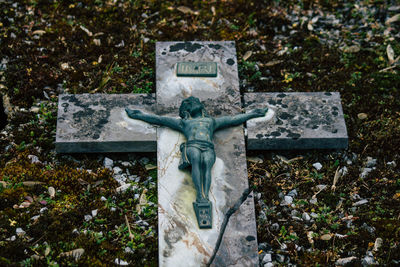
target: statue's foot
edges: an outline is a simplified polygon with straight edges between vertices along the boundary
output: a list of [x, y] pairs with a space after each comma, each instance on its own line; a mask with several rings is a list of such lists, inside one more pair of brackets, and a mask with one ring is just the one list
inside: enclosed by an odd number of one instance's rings
[[210, 201], [208, 199], [201, 196], [196, 198], [196, 202], [201, 203], [207, 203]]

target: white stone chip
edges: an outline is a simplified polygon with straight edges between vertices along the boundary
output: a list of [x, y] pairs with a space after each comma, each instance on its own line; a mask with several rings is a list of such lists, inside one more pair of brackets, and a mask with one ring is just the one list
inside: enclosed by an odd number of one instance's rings
[[98, 210], [96, 209], [91, 211], [92, 217], [96, 217], [98, 212]]
[[113, 162], [113, 160], [109, 158], [105, 157], [103, 163], [104, 167], [109, 169], [112, 170]]
[[343, 266], [352, 262], [358, 258], [354, 256], [351, 257], [341, 258], [336, 261], [335, 264], [339, 266]]
[[282, 206], [288, 205], [292, 204], [293, 200], [294, 199], [290, 196], [285, 196], [284, 199], [280, 204]]
[[318, 170], [322, 169], [322, 164], [318, 162], [317, 162], [312, 165], [316, 170]]
[[114, 167], [113, 170], [114, 174], [118, 174], [116, 175], [121, 174], [122, 174], [123, 171], [120, 167], [116, 166], [118, 167]]
[[27, 233], [21, 228], [17, 228], [16, 231], [17, 236], [23, 236]]
[[272, 255], [269, 253], [267, 253], [263, 258], [262, 263], [264, 264], [270, 262], [272, 262]]
[[116, 260], [115, 258], [115, 262], [114, 260], [115, 264], [116, 264], [120, 266], [128, 266], [129, 265], [128, 262], [125, 261], [121, 259], [117, 258]]
[[364, 205], [364, 204], [368, 203], [368, 200], [366, 199], [362, 199], [364, 200], [361, 200], [357, 202], [353, 203], [353, 206], [357, 207], [358, 206]]

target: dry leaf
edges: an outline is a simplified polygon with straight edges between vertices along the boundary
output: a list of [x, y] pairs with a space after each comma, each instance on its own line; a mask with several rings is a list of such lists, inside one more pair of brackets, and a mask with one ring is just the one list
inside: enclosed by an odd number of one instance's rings
[[313, 238], [313, 234], [314, 232], [313, 231], [309, 231], [308, 233], [307, 231], [307, 237], [310, 244], [313, 244], [314, 242]]
[[145, 167], [146, 170], [150, 170], [157, 169], [157, 166], [152, 164], [146, 164]]
[[247, 161], [254, 163], [263, 163], [263, 160], [261, 158], [257, 157], [247, 157]]
[[329, 241], [332, 237], [331, 234], [325, 234], [321, 236], [320, 239], [325, 241]]
[[199, 12], [198, 11], [194, 11], [189, 8], [185, 6], [180, 6], [176, 9], [185, 14], [188, 14], [199, 15]]
[[147, 189], [144, 189], [141, 195], [140, 196], [139, 200], [139, 204], [136, 205], [136, 210], [138, 213], [140, 215], [142, 211], [141, 207], [146, 205], [147, 203], [146, 195], [147, 191]]
[[101, 46], [101, 40], [99, 39], [93, 39], [93, 43], [97, 46]]
[[56, 193], [55, 188], [50, 186], [48, 189], [48, 191], [50, 198], [54, 198], [55, 194]]
[[363, 120], [367, 119], [368, 115], [365, 113], [360, 113], [356, 116], [361, 120]]
[[288, 164], [289, 163], [299, 160], [302, 160], [304, 158], [301, 156], [297, 157], [296, 157], [288, 160]]
[[25, 186], [27, 186], [32, 187], [38, 185], [43, 184], [43, 182], [30, 181], [26, 181], [21, 183]]
[[61, 69], [64, 70], [68, 70], [70, 67], [68, 63], [62, 63], [61, 65]]
[[44, 258], [45, 257], [41, 256], [35, 254], [30, 257], [35, 260], [40, 260]]
[[386, 20], [385, 24], [388, 25], [399, 20], [400, 20], [400, 14], [397, 14], [395, 15], [387, 20]]
[[40, 36], [46, 33], [44, 30], [36, 30], [31, 34], [36, 35], [40, 35]]
[[243, 57], [244, 62], [245, 61], [252, 55], [252, 51], [247, 51]]
[[93, 37], [93, 33], [88, 30], [88, 29], [81, 25], [80, 24], [80, 29], [81, 29], [87, 33], [87, 35], [91, 37], [92, 35]]
[[394, 61], [395, 54], [393, 49], [390, 44], [389, 44], [386, 49], [387, 55], [389, 62], [389, 64], [392, 64]]
[[338, 165], [338, 168], [337, 168], [334, 176], [333, 183], [331, 188], [334, 192], [336, 188], [336, 184], [341, 175], [340, 175], [339, 171], [340, 167]]
[[343, 52], [348, 53], [356, 53], [360, 51], [360, 46], [356, 45], [351, 45], [353, 46], [345, 47], [343, 50]]
[[4, 181], [0, 181], [0, 183], [4, 189], [8, 184], [8, 183]]
[[378, 251], [381, 246], [382, 246], [383, 242], [382, 238], [378, 238], [380, 237], [376, 238], [374, 245], [373, 251]]
[[50, 246], [46, 246], [46, 247], [44, 254], [46, 258], [49, 254], [50, 254], [51, 250]]
[[283, 60], [272, 60], [274, 61], [270, 61], [264, 64], [263, 65], [267, 67], [273, 66], [279, 64], [283, 62]]
[[76, 249], [66, 252], [61, 253], [59, 256], [62, 257], [73, 257], [76, 261], [80, 259], [79, 258], [84, 254], [84, 250], [83, 248], [79, 248], [77, 249]]
[[216, 11], [214, 6], [212, 6], [211, 9], [213, 16], [216, 16]]

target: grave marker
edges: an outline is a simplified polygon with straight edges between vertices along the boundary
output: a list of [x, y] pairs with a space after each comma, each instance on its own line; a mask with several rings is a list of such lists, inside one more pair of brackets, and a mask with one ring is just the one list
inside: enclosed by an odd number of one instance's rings
[[[177, 132], [164, 127], [156, 128], [143, 122], [128, 119], [123, 108], [139, 109], [148, 113], [170, 116], [177, 116], [177, 111], [182, 99], [192, 96], [200, 98], [211, 116], [233, 115], [242, 112], [241, 97], [239, 91], [236, 54], [234, 42], [159, 42], [156, 46], [156, 67], [157, 101], [150, 95], [60, 95], [56, 145], [57, 152], [121, 152], [154, 151], [157, 143], [159, 212], [159, 266], [201, 266], [206, 264], [213, 251], [224, 216], [228, 209], [234, 205], [248, 186], [243, 127], [239, 126], [216, 132], [214, 142], [217, 159], [212, 170], [212, 182], [209, 199], [213, 202], [213, 229], [199, 229], [192, 204], [195, 197], [195, 190], [189, 173], [178, 170], [180, 155], [179, 146], [184, 140], [183, 136]], [[247, 123], [249, 149], [268, 149], [319, 148], [310, 146], [313, 140], [318, 140], [323, 148], [341, 148], [347, 145], [347, 135], [338, 94], [324, 95], [320, 93], [299, 93], [295, 94], [270, 93], [244, 94], [244, 106], [251, 109], [269, 106], [270, 110], [265, 118], [255, 119]], [[258, 266], [256, 230], [253, 199], [251, 195], [230, 218], [218, 252], [213, 263], [217, 266]], [[322, 116], [313, 116], [321, 111], [320, 103], [327, 105]], [[325, 123], [323, 119], [328, 113], [330, 120]], [[299, 110], [305, 114], [292, 114]]]

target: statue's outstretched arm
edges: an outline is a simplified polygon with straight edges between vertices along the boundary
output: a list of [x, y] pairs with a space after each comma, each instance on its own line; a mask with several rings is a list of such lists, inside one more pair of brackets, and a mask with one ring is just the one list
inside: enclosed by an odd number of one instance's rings
[[217, 118], [215, 118], [215, 130], [217, 130], [233, 126], [236, 126], [241, 124], [250, 119], [258, 117], [262, 117], [265, 116], [265, 115], [268, 110], [268, 108], [263, 108], [265, 109], [255, 109], [248, 113], [235, 115], [236, 116], [225, 116]]
[[135, 119], [141, 120], [149, 123], [168, 127], [178, 131], [182, 132], [181, 120], [173, 118], [169, 117], [164, 117], [156, 115], [144, 113], [142, 111], [138, 110], [133, 110], [126, 108], [125, 110], [127, 114], [130, 118]]

